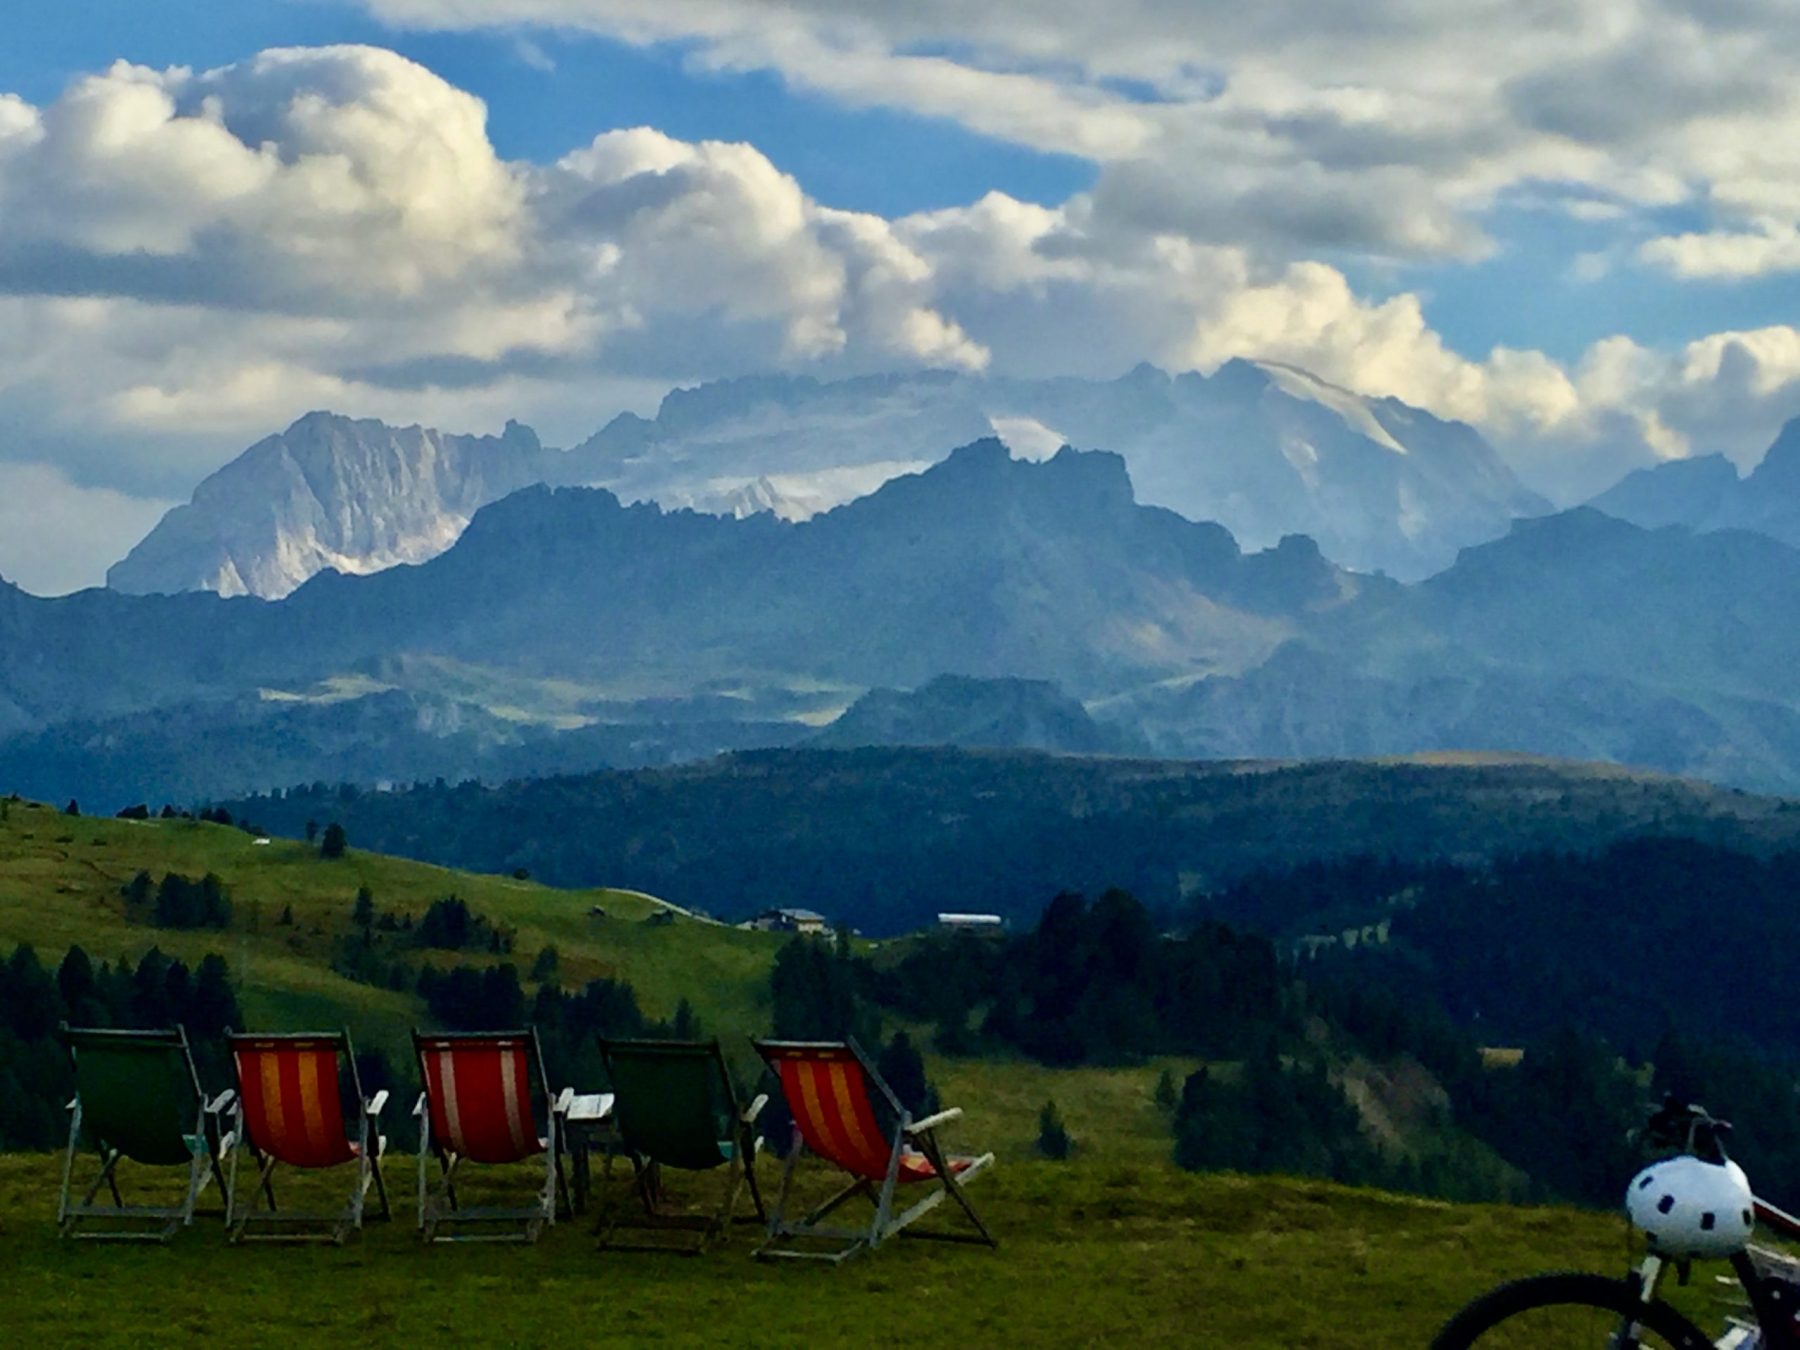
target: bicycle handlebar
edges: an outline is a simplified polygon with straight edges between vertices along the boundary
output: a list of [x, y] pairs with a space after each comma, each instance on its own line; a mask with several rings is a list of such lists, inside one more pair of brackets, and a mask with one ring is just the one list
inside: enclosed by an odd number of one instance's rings
[[1729, 1121], [1715, 1118], [1701, 1105], [1682, 1102], [1672, 1093], [1665, 1096], [1662, 1104], [1650, 1118], [1639, 1137], [1647, 1146], [1660, 1149], [1673, 1148], [1713, 1162], [1724, 1162], [1727, 1157], [1725, 1144], [1733, 1129]]

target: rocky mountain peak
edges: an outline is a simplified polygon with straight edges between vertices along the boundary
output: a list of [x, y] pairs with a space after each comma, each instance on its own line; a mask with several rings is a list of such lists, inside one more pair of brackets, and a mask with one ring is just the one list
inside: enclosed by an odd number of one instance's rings
[[1749, 482], [1763, 491], [1773, 490], [1788, 493], [1800, 492], [1800, 417], [1786, 422], [1767, 451], [1763, 459], [1749, 477]]
[[531, 429], [513, 421], [500, 437], [450, 435], [415, 425], [402, 427], [315, 410], [257, 444], [199, 484], [189, 504], [174, 509], [108, 575], [109, 588], [136, 594], [208, 589], [222, 594], [282, 598], [319, 571], [366, 572], [434, 556], [455, 541], [478, 507], [542, 477], [543, 449]]

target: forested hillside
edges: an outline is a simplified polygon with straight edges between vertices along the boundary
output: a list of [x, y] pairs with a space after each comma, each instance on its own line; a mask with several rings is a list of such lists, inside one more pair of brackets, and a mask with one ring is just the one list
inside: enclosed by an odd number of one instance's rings
[[1258, 870], [1362, 854], [1413, 860], [1483, 859], [1540, 848], [1585, 849], [1644, 832], [1676, 833], [1760, 854], [1800, 841], [1800, 812], [1782, 801], [1651, 776], [1542, 762], [1350, 763], [1184, 763], [937, 749], [745, 752], [685, 767], [527, 781], [496, 787], [439, 784], [380, 794], [320, 785], [229, 803], [231, 811], [283, 834], [300, 835], [308, 821], [338, 820], [366, 847], [477, 871], [527, 870], [558, 885], [627, 884], [724, 917], [742, 917], [770, 905], [803, 905], [874, 936], [915, 928], [946, 910], [992, 911], [1027, 924], [1057, 891], [1124, 888], [1160, 912]]

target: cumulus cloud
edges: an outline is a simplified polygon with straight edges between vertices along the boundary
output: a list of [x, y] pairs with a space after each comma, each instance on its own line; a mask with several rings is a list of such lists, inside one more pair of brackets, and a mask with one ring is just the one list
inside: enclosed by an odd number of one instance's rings
[[[777, 71], [790, 85], [854, 105], [879, 104], [959, 122], [985, 135], [1093, 159], [1101, 168], [1094, 209], [1126, 225], [1259, 250], [1348, 249], [1391, 258], [1472, 257], [1488, 246], [1480, 216], [1508, 194], [1566, 193], [1586, 211], [1693, 204], [1736, 233], [1758, 216], [1800, 223], [1800, 22], [1791, 6], [1756, 0], [1701, 6], [1682, 0], [1549, 0], [1534, 4], [1373, 0], [1347, 7], [1286, 0], [1247, 5], [1216, 0], [1042, 0], [1026, 8], [933, 0], [897, 5], [879, 0], [362, 0], [390, 24], [429, 28], [536, 25], [597, 32], [636, 43], [676, 42], [699, 67]], [[1738, 251], [1738, 266], [1790, 267], [1789, 253]]]

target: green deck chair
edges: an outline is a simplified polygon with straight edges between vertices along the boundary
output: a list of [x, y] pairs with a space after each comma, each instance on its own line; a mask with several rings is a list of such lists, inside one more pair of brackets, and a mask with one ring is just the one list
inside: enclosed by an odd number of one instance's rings
[[[741, 1109], [718, 1041], [601, 1040], [599, 1045], [616, 1097], [613, 1111], [621, 1146], [633, 1163], [634, 1185], [644, 1213], [626, 1219], [608, 1192], [598, 1224], [601, 1248], [698, 1254], [729, 1231], [740, 1191], [747, 1183], [756, 1215], [745, 1222], [767, 1222], [753, 1167], [759, 1141], [753, 1124], [768, 1098], [761, 1096]], [[670, 1212], [661, 1182], [664, 1167], [696, 1172], [725, 1169], [721, 1201], [712, 1213], [688, 1214]], [[630, 1230], [634, 1237], [621, 1239], [620, 1230]]]
[[[75, 1065], [76, 1095], [69, 1105], [71, 1120], [58, 1209], [59, 1231], [63, 1237], [164, 1242], [193, 1220], [199, 1195], [216, 1175], [224, 1187], [221, 1159], [235, 1141], [220, 1125], [235, 1096], [229, 1089], [210, 1102], [205, 1099], [183, 1028], [150, 1031], [74, 1028], [63, 1025], [62, 1032]], [[178, 1205], [126, 1205], [119, 1190], [118, 1167], [123, 1160], [154, 1167], [185, 1168], [186, 1190]], [[101, 1168], [78, 1200], [72, 1199], [77, 1155], [84, 1138], [98, 1151]], [[112, 1205], [92, 1203], [103, 1186], [111, 1192]]]

